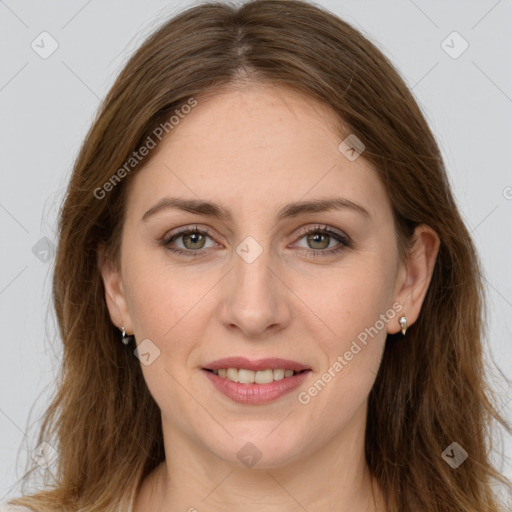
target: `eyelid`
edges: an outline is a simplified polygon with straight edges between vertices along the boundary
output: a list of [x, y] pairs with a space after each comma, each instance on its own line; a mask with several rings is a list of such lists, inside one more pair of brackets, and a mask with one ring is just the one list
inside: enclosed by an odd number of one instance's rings
[[351, 243], [351, 239], [347, 234], [342, 231], [332, 227], [326, 224], [317, 224], [315, 225], [308, 225], [300, 230], [296, 236], [299, 239], [308, 234], [314, 232], [324, 232], [329, 235], [337, 237], [348, 243]]
[[[330, 234], [337, 235], [347, 241], [350, 241], [350, 237], [345, 233], [326, 224], [315, 224], [313, 225], [309, 224], [304, 227], [300, 228], [295, 237], [302, 237], [310, 232], [325, 231]], [[163, 235], [162, 240], [169, 240], [178, 235], [183, 233], [194, 232], [205, 234], [213, 238], [213, 234], [209, 228], [205, 226], [201, 226], [196, 224], [181, 227], [167, 232]]]
[[201, 226], [197, 224], [192, 224], [194, 225], [189, 225], [174, 229], [166, 232], [161, 239], [163, 243], [169, 243], [173, 238], [177, 237], [182, 234], [193, 232], [197, 232], [197, 233], [206, 235], [213, 239], [214, 237], [210, 229], [204, 226]]

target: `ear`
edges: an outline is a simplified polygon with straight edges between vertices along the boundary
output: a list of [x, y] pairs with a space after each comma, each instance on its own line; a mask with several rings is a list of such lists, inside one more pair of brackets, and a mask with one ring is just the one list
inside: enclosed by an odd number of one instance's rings
[[127, 334], [129, 335], [133, 334], [133, 327], [129, 313], [121, 274], [120, 270], [116, 264], [112, 260], [104, 246], [98, 249], [98, 267], [103, 281], [105, 293], [105, 299], [112, 323], [120, 329], [124, 326]]
[[[398, 318], [405, 315], [407, 319], [407, 326], [412, 325], [418, 317], [431, 280], [440, 245], [440, 241], [436, 232], [428, 226], [421, 224], [414, 230], [413, 241], [405, 260], [402, 264], [398, 274], [395, 288], [396, 292], [395, 300], [403, 306]], [[400, 331], [400, 326], [398, 320], [388, 323], [387, 330], [388, 334], [394, 334]]]

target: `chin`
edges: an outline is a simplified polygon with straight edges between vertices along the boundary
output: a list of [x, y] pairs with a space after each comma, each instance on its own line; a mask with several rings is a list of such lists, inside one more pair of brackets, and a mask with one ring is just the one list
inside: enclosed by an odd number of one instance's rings
[[297, 429], [277, 431], [279, 427], [272, 433], [272, 429], [276, 427], [276, 423], [272, 421], [272, 427], [266, 428], [247, 427], [240, 428], [240, 436], [236, 434], [235, 429], [230, 430], [228, 425], [227, 429], [234, 436], [212, 444], [212, 437], [207, 438], [207, 446], [213, 454], [227, 463], [241, 468], [256, 469], [268, 469], [281, 467], [294, 462], [305, 455], [304, 444]]

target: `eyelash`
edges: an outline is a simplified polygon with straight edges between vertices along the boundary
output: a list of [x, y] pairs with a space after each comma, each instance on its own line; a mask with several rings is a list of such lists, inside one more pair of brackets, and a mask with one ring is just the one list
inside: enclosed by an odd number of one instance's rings
[[[329, 250], [313, 249], [299, 249], [301, 252], [306, 253], [307, 257], [325, 257], [334, 255], [343, 250], [352, 246], [350, 239], [347, 236], [337, 232], [325, 225], [317, 225], [302, 230], [298, 237], [297, 241], [312, 233], [324, 234], [337, 240], [340, 244], [334, 248]], [[162, 241], [162, 245], [175, 254], [195, 257], [202, 256], [208, 249], [195, 250], [186, 250], [172, 247], [168, 244], [182, 236], [194, 233], [214, 239], [209, 231], [200, 229], [196, 225], [192, 228], [188, 227], [182, 228], [166, 237]]]

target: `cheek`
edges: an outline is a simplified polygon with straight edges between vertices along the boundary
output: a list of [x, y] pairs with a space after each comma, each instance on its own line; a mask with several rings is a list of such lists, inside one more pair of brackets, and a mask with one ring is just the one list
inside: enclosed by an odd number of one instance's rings
[[207, 310], [211, 297], [208, 293], [216, 282], [211, 273], [209, 278], [191, 270], [181, 271], [174, 266], [159, 262], [143, 254], [133, 255], [126, 267], [127, 296], [137, 344], [148, 338], [159, 350], [158, 357], [149, 365], [140, 365], [149, 390], [165, 417], [184, 430], [194, 421], [194, 416], [200, 417], [205, 412], [182, 390], [185, 383], [191, 394], [196, 394], [190, 383], [190, 356], [205, 331], [205, 323], [208, 317]]
[[[188, 268], [181, 268], [169, 264], [165, 259], [165, 254], [158, 258], [149, 251], [138, 254], [134, 253], [127, 261], [125, 274], [127, 285], [128, 304], [135, 332], [141, 337], [153, 339], [157, 342], [166, 343], [177, 336], [183, 329], [191, 315], [198, 320], [197, 310], [201, 308], [203, 300], [207, 299], [208, 292], [215, 284], [216, 279], [212, 273], [204, 273]], [[188, 336], [180, 340], [180, 346], [186, 343], [186, 339], [194, 336]], [[189, 329], [199, 324], [185, 326]]]
[[322, 337], [322, 343], [327, 343], [328, 354], [332, 355], [348, 349], [352, 340], [357, 339], [364, 341], [365, 333], [371, 338], [378, 337], [377, 332], [384, 334], [379, 338], [385, 338], [385, 318], [389, 318], [391, 308], [393, 301], [393, 272], [382, 270], [387, 268], [382, 261], [374, 257], [368, 257], [364, 263], [360, 261], [356, 264], [347, 266], [334, 271], [331, 275], [315, 282], [315, 287], [303, 285], [297, 292], [316, 314], [316, 318], [323, 326], [326, 335]]
[[[355, 265], [346, 267], [333, 274], [325, 286], [309, 292], [307, 303], [313, 304], [322, 322], [313, 332], [319, 334], [314, 338], [324, 355], [323, 366], [308, 390], [303, 402], [317, 400], [319, 404], [323, 402], [334, 422], [344, 421], [364, 404], [377, 374], [386, 338], [386, 322], [396, 319], [396, 311], [392, 308], [393, 300], [393, 282], [392, 261], [383, 263], [382, 258], [367, 257], [363, 266], [361, 260]], [[305, 297], [306, 288], [299, 292]]]

